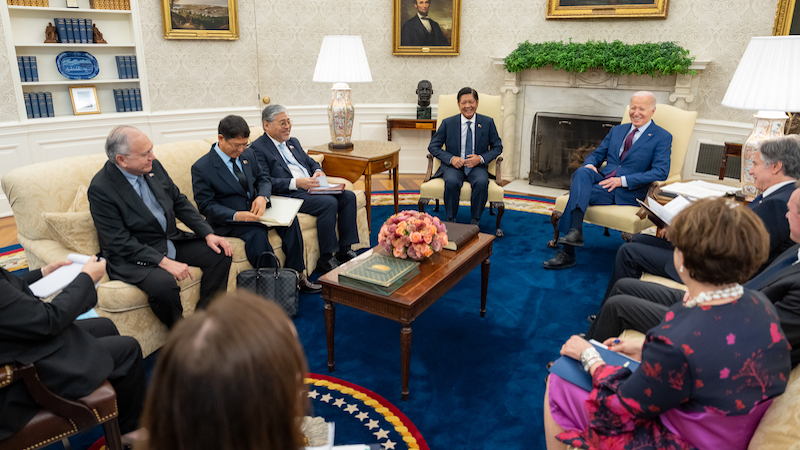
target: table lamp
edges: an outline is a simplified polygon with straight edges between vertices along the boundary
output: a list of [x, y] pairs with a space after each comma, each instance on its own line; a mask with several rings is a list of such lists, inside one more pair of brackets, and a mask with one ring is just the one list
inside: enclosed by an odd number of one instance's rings
[[328, 115], [331, 137], [331, 141], [328, 145], [329, 149], [342, 150], [352, 149], [351, 137], [354, 118], [354, 109], [350, 99], [350, 88], [347, 82], [371, 82], [372, 78], [362, 41], [361, 36], [325, 36], [321, 46], [313, 78], [314, 82], [329, 82], [334, 83], [332, 87], [332, 99], [328, 109]]
[[741, 178], [743, 194], [749, 199], [756, 197], [758, 192], [754, 185], [753, 177], [748, 174], [753, 164], [753, 159], [762, 141], [782, 135], [785, 121], [788, 117], [785, 112], [800, 111], [800, 84], [797, 80], [797, 75], [800, 71], [800, 36], [770, 36], [752, 38], [739, 64], [721, 104], [733, 108], [759, 111], [754, 116], [756, 120], [753, 130], [743, 145], [742, 150]]

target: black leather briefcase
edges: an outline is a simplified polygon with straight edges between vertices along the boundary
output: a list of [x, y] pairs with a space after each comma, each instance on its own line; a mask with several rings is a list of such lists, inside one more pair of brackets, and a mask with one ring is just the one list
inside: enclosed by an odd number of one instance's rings
[[[298, 308], [299, 298], [298, 286], [299, 282], [299, 274], [293, 269], [280, 267], [280, 262], [273, 252], [265, 252], [258, 257], [257, 268], [243, 271], [237, 275], [237, 286], [243, 288], [276, 303], [291, 317], [296, 317]], [[276, 267], [262, 267], [262, 259], [267, 256], [271, 256], [275, 261]]]

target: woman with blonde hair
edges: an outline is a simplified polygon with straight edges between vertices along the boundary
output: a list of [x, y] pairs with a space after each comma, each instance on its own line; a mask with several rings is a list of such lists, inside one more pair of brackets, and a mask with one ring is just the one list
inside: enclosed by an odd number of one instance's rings
[[592, 345], [575, 335], [562, 346], [561, 353], [580, 361], [592, 378], [593, 391], [587, 392], [554, 375], [550, 376], [545, 401], [545, 428], [548, 449], [565, 448], [565, 443], [585, 449], [746, 449], [758, 423], [774, 397], [784, 392], [790, 370], [789, 347], [773, 305], [760, 293], [744, 288], [739, 284], [749, 279], [767, 258], [769, 238], [762, 221], [751, 210], [724, 199], [698, 200], [676, 216], [668, 234], [674, 246], [674, 263], [687, 290], [683, 301], [671, 307], [662, 321], [647, 332], [643, 346], [635, 341], [610, 338], [605, 344], [642, 362], [636, 370], [606, 364]]
[[171, 332], [165, 345], [161, 350], [146, 403], [141, 426], [148, 431], [149, 437], [142, 447], [147, 450], [294, 450], [304, 447], [300, 427], [307, 405], [307, 395], [304, 379], [307, 369], [307, 363], [293, 323], [276, 304], [242, 291], [233, 294], [227, 294], [212, 302], [207, 310], [198, 312], [179, 322]]

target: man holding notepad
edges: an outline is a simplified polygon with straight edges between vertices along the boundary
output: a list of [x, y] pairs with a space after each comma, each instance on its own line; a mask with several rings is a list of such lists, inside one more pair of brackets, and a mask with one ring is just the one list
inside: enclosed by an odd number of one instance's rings
[[357, 209], [355, 193], [344, 189], [313, 192], [326, 184], [319, 180], [327, 180], [320, 165], [307, 155], [297, 139], [291, 137], [292, 124], [285, 107], [278, 105], [269, 105], [262, 111], [262, 120], [265, 133], [251, 144], [260, 166], [270, 173], [273, 188], [276, 193], [304, 200], [300, 212], [316, 217], [320, 252], [320, 258], [315, 269], [324, 273], [357, 256], [350, 246], [359, 242], [357, 226]]
[[[192, 183], [196, 205], [219, 235], [240, 237], [245, 243], [245, 252], [250, 263], [256, 268], [260, 254], [266, 251], [273, 251], [268, 239], [269, 228], [260, 223], [260, 219], [267, 209], [271, 207], [270, 198], [272, 190], [268, 169], [260, 167], [251, 149], [247, 149], [250, 132], [248, 124], [241, 116], [229, 115], [221, 120], [218, 127], [218, 142], [213, 145], [208, 153], [199, 159], [192, 167]], [[308, 280], [304, 273], [303, 244], [299, 223], [295, 219], [288, 227], [274, 227], [281, 238], [286, 267], [296, 270], [300, 276], [300, 292], [319, 293], [322, 287]]]

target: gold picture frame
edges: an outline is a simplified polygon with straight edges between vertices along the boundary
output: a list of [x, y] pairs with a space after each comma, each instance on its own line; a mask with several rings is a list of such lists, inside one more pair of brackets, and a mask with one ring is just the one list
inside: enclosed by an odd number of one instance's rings
[[[176, 5], [174, 0], [162, 0], [162, 14], [165, 39], [193, 39], [216, 40], [239, 40], [237, 0], [227, 0], [227, 6], [223, 7], [212, 4], [206, 5]], [[212, 0], [208, 3], [217, 3]]]
[[95, 86], [69, 86], [69, 89], [74, 115], [99, 114], [100, 110], [99, 103]]
[[668, 10], [668, 0], [547, 0], [547, 6], [546, 19], [560, 19], [627, 18], [655, 18], [666, 19]]
[[794, 35], [800, 34], [800, 14], [796, 14], [800, 5], [794, 0], [779, 0], [777, 8], [773, 32], [773, 36]]
[[[460, 47], [460, 32], [461, 0], [393, 0], [393, 55], [400, 55], [439, 56], [458, 55]], [[418, 12], [423, 9], [426, 3], [428, 7], [428, 17], [431, 30], [427, 31], [422, 22], [418, 17]]]

